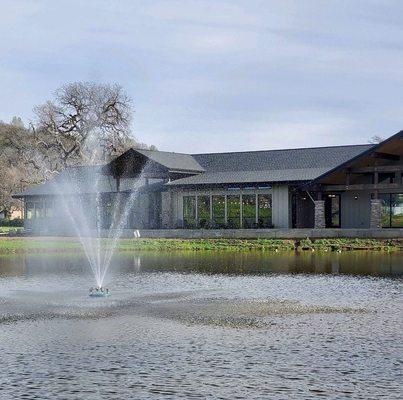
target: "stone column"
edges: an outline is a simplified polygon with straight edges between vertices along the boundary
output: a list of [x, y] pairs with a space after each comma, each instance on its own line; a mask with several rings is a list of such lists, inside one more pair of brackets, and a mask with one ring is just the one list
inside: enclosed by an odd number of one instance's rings
[[315, 200], [314, 203], [314, 228], [317, 229], [321, 229], [325, 228], [325, 204], [324, 200]]
[[381, 199], [371, 199], [370, 202], [370, 228], [373, 229], [380, 229], [382, 226], [381, 222], [382, 210], [382, 203]]

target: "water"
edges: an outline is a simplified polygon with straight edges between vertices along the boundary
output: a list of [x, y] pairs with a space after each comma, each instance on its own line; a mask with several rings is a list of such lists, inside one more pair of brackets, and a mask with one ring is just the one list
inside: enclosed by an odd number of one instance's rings
[[402, 281], [403, 269], [401, 253], [276, 253], [141, 253], [123, 253], [114, 257], [106, 281], [113, 295], [106, 299], [90, 299], [87, 292], [89, 271], [82, 256], [77, 255], [37, 256], [0, 256], [0, 342], [1, 354], [0, 375], [0, 398], [55, 399], [181, 399], [281, 399], [298, 398], [357, 399], [402, 398]]

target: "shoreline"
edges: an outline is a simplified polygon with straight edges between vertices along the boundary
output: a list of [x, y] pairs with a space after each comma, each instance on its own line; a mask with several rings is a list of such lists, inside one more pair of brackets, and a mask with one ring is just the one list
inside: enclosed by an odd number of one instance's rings
[[[233, 239], [158, 239], [142, 238], [130, 239], [122, 238], [117, 241], [116, 248], [117, 252], [127, 251], [144, 250], [154, 251], [158, 250], [171, 251], [236, 251], [240, 252], [257, 251], [267, 252], [288, 251], [330, 251], [337, 252], [357, 250], [362, 251], [403, 251], [403, 239], [361, 239], [357, 238], [317, 239]], [[40, 237], [28, 236], [26, 237], [0, 237], [0, 254], [58, 253], [83, 252], [82, 246], [79, 240], [73, 237]], [[107, 247], [111, 240], [101, 239], [103, 246]]]

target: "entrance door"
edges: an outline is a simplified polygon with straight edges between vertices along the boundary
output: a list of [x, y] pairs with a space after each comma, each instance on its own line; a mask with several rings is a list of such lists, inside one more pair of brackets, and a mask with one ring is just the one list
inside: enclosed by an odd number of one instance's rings
[[341, 220], [340, 194], [328, 194], [325, 198], [325, 220], [326, 228], [340, 228]]

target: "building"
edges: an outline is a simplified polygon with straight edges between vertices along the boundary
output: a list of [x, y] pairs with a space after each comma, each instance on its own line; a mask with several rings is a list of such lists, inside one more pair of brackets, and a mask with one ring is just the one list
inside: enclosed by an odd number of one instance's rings
[[[124, 207], [121, 199], [136, 198], [125, 214], [125, 229], [151, 229], [196, 228], [212, 229], [331, 228], [356, 229], [403, 228], [403, 130], [379, 144], [354, 145], [278, 150], [199, 154], [186, 154], [158, 151], [131, 149], [106, 165], [68, 168], [52, 180], [14, 196], [24, 200], [26, 225], [36, 230], [62, 229], [62, 225], [52, 225], [50, 221], [60, 220], [61, 207], [56, 206], [58, 198], [80, 199], [87, 208], [84, 214], [91, 215], [93, 227], [101, 225], [102, 229], [113, 227], [113, 213]], [[94, 213], [95, 201], [100, 205], [101, 212]]]

